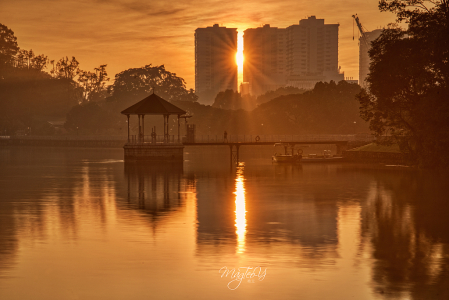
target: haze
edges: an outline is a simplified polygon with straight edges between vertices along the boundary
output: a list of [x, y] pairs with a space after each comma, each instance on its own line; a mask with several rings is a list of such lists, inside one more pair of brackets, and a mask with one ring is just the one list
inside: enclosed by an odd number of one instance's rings
[[[166, 68], [186, 80], [188, 88], [194, 88], [194, 30], [199, 27], [204, 27], [219, 24], [224, 26], [238, 28], [240, 37], [245, 29], [257, 27], [266, 24], [279, 27], [285, 27], [298, 23], [300, 19], [313, 15], [324, 19], [327, 24], [340, 23], [339, 40], [339, 64], [347, 77], [358, 78], [358, 33], [355, 27], [355, 40], [353, 40], [353, 14], [357, 13], [363, 25], [369, 30], [385, 26], [394, 20], [394, 15], [389, 13], [380, 13], [377, 6], [378, 1], [361, 1], [355, 0], [337, 1], [325, 0], [317, 2], [288, 0], [281, 2], [272, 0], [254, 1], [222, 1], [214, 0], [202, 1], [194, 0], [154, 1], [99, 0], [95, 1], [71, 0], [64, 1], [48, 0], [33, 1], [29, 0], [7, 0], [0, 2], [1, 22], [13, 30], [18, 39], [19, 46], [24, 49], [32, 49], [38, 54], [45, 54], [51, 59], [58, 60], [64, 56], [75, 56], [84, 70], [89, 70], [101, 64], [107, 64], [110, 77], [128, 68], [139, 67], [150, 63], [154, 65], [165, 64]], [[239, 83], [242, 70], [240, 68]]]

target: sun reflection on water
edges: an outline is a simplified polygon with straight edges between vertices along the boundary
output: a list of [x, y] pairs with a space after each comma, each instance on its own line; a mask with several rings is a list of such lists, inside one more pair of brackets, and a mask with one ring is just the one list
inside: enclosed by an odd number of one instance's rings
[[235, 203], [236, 207], [235, 214], [235, 223], [237, 238], [237, 253], [243, 253], [245, 250], [245, 239], [247, 223], [246, 220], [246, 206], [244, 178], [243, 174], [244, 166], [241, 162], [237, 168], [235, 186]]

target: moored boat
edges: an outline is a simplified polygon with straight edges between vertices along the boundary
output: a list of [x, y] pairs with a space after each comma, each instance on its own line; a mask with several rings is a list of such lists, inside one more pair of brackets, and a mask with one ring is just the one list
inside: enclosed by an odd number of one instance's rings
[[290, 154], [284, 155], [280, 154], [276, 154], [272, 156], [272, 160], [275, 162], [282, 163], [296, 163], [301, 161], [301, 155], [288, 155]]
[[334, 162], [338, 162], [343, 160], [343, 157], [332, 156], [331, 151], [332, 150], [324, 150], [324, 151], [323, 155], [311, 154], [308, 155], [302, 158], [301, 161], [303, 163], [319, 163], [326, 162], [324, 163]]
[[[300, 149], [295, 152], [297, 153], [294, 153], [294, 145], [291, 145], [287, 143], [277, 143], [273, 146], [283, 146], [285, 150], [285, 154], [280, 154], [276, 153], [272, 156], [272, 160], [273, 162], [282, 163], [298, 163], [301, 161], [302, 157], [302, 150]], [[290, 153], [288, 153], [289, 151], [288, 150], [290, 149]]]

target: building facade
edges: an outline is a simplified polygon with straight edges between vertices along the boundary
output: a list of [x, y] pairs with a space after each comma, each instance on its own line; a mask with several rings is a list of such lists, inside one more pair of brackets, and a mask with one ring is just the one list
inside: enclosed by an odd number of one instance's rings
[[370, 60], [368, 52], [371, 46], [371, 42], [378, 38], [382, 34], [382, 29], [377, 29], [370, 32], [364, 32], [364, 36], [361, 36], [359, 40], [359, 84], [364, 87], [367, 83], [365, 82], [366, 78], [369, 73], [369, 67], [371, 60]]
[[263, 25], [265, 26], [253, 29], [248, 29], [244, 31], [244, 54], [243, 81], [250, 83], [250, 93], [253, 95], [260, 95], [266, 91], [273, 90], [285, 86], [285, 80], [287, 75], [286, 64], [286, 29], [282, 29], [268, 25]]
[[228, 89], [238, 91], [238, 85], [237, 81], [238, 75], [238, 68], [236, 63], [237, 43], [237, 28], [232, 28], [220, 27], [217, 23], [211, 27], [203, 28], [199, 28], [195, 30], [195, 91], [198, 96], [201, 103], [208, 104], [212, 104], [217, 94]]
[[244, 30], [244, 50], [245, 62], [243, 72], [243, 81], [250, 83], [252, 95], [258, 95], [285, 86], [292, 86], [309, 89], [313, 88], [316, 82], [333, 80], [337, 82], [344, 79], [344, 74], [340, 73], [338, 62], [338, 24], [325, 24], [323, 19], [317, 19], [314, 15], [306, 19], [300, 20], [299, 24], [292, 25], [286, 28], [271, 27], [267, 25], [258, 28]]

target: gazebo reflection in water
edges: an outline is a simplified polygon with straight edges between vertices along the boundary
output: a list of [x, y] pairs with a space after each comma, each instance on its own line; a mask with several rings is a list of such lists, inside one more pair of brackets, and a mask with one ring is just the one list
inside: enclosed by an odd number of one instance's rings
[[[183, 146], [180, 134], [180, 119], [185, 118], [186, 112], [153, 93], [151, 95], [122, 111], [121, 113], [127, 116], [128, 130], [128, 140], [124, 148], [124, 155], [125, 161], [174, 161], [183, 162]], [[144, 120], [146, 115], [161, 115], [164, 119], [164, 131], [163, 136], [157, 136], [154, 127], [150, 135], [145, 135], [145, 124]], [[138, 115], [138, 131], [137, 135], [130, 135], [130, 115]], [[170, 115], [177, 115], [177, 136], [169, 134], [169, 119]]]
[[183, 165], [175, 162], [171, 163], [162, 164], [135, 162], [130, 162], [125, 164], [125, 174], [127, 182], [127, 194], [128, 203], [136, 208], [140, 209], [155, 217], [165, 214], [178, 208], [182, 203], [181, 195], [183, 175]]

